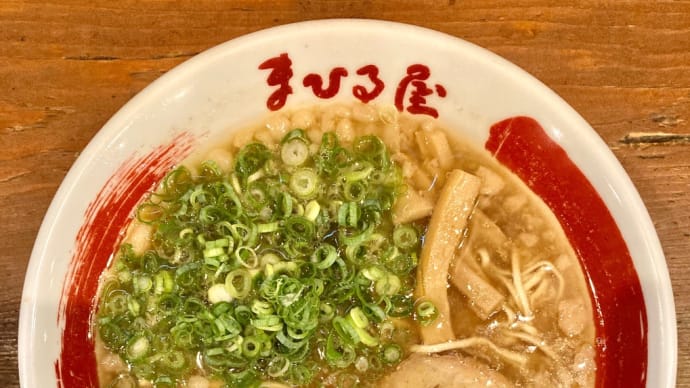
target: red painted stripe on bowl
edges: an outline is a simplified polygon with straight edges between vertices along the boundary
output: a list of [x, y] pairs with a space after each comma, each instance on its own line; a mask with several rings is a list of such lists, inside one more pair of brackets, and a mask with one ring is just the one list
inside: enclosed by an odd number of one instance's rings
[[484, 147], [523, 180], [536, 194], [540, 196], [556, 215], [579, 258], [590, 288], [596, 328], [597, 366], [597, 387], [643, 387], [646, 381], [647, 355], [647, 316], [640, 283], [626, 244], [611, 214], [596, 190], [563, 149], [550, 138], [536, 120], [528, 117], [515, 117], [498, 122], [491, 127], [490, 135]]
[[59, 305], [58, 324], [64, 322], [61, 341], [62, 345], [60, 357], [55, 363], [55, 370], [58, 386], [62, 388], [98, 387], [98, 381], [91, 326], [96, 303], [100, 276], [107, 267], [113, 254], [123, 237], [123, 227], [131, 221], [135, 207], [155, 186], [176, 163], [190, 153], [196, 141], [194, 137], [187, 133], [181, 133], [175, 137], [169, 145], [160, 146], [144, 157], [130, 159], [108, 180], [94, 201], [90, 203], [86, 211], [83, 224], [78, 232], [75, 244], [75, 252], [70, 263], [70, 271], [65, 279]]

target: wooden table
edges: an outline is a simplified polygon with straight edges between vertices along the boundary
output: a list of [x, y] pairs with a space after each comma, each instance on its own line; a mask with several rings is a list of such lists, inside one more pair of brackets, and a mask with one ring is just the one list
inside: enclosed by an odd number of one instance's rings
[[429, 27], [474, 42], [521, 66], [551, 87], [587, 119], [614, 152], [635, 183], [657, 229], [666, 257], [674, 288], [679, 338], [678, 386], [690, 386], [690, 3], [686, 1], [573, 2], [570, 6], [558, 1], [499, 2], [491, 0], [434, 2], [428, 1], [303, 1], [281, 0], [190, 1], [112, 2], [31, 2], [0, 0], [0, 208], [2, 212], [0, 230], [0, 387], [18, 386], [16, 331], [22, 286], [33, 242], [44, 214], [64, 175], [98, 129], [130, 98], [166, 71], [201, 51], [229, 39], [267, 27], [309, 19], [341, 17], [374, 18], [398, 21]]

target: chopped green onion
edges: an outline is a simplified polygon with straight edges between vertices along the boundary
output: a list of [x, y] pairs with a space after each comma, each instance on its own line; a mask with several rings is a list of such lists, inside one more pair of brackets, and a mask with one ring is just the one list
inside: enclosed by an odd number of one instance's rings
[[273, 253], [267, 253], [263, 255], [262, 255], [259, 261], [261, 267], [264, 267], [269, 264], [275, 264], [281, 262], [282, 260], [277, 254]]
[[301, 364], [299, 364], [294, 366], [290, 369], [289, 373], [290, 375], [290, 379], [294, 384], [299, 386], [304, 385], [309, 382], [313, 379], [314, 372], [309, 368]]
[[290, 216], [293, 211], [293, 199], [291, 195], [287, 192], [279, 193], [279, 198], [278, 202], [279, 208], [282, 212], [280, 213], [285, 217]]
[[267, 369], [267, 374], [271, 377], [275, 378], [285, 375], [288, 370], [290, 366], [290, 361], [285, 357], [281, 355], [275, 355], [269, 362]]
[[165, 375], [161, 375], [156, 378], [154, 382], [154, 386], [157, 388], [174, 388], [175, 384], [170, 376]]
[[225, 215], [223, 209], [217, 206], [213, 205], [209, 205], [202, 208], [199, 213], [199, 219], [202, 224], [212, 224], [221, 220], [225, 218]]
[[315, 232], [314, 223], [306, 218], [302, 216], [292, 216], [285, 221], [285, 233], [289, 238], [300, 241], [309, 241], [313, 240], [315, 236]]
[[269, 223], [257, 224], [257, 231], [259, 234], [275, 232], [279, 230], [279, 223], [277, 222], [273, 222]]
[[305, 167], [294, 172], [290, 178], [289, 185], [292, 192], [299, 198], [308, 198], [317, 194], [319, 183], [318, 175], [311, 169]]
[[245, 179], [260, 169], [271, 157], [271, 153], [265, 145], [258, 143], [252, 143], [243, 147], [238, 154], [235, 162], [234, 171], [239, 177]]
[[179, 351], [174, 351], [168, 353], [164, 355], [161, 361], [167, 368], [175, 370], [183, 368], [186, 362], [183, 354]]
[[383, 347], [381, 356], [384, 363], [389, 364], [395, 364], [399, 362], [402, 358], [403, 354], [402, 350], [400, 346], [396, 344], [388, 344]]
[[327, 243], [322, 243], [314, 252], [311, 257], [311, 260], [315, 265], [318, 269], [325, 269], [329, 267], [334, 264], [338, 256], [337, 252], [335, 247]]
[[371, 162], [376, 166], [380, 168], [388, 168], [390, 165], [390, 159], [388, 156], [385, 145], [378, 137], [371, 135], [363, 136], [356, 139], [353, 145], [353, 149], [355, 153], [363, 157], [367, 160]]
[[383, 277], [376, 281], [375, 286], [375, 290], [377, 294], [384, 296], [392, 296], [398, 293], [401, 287], [401, 282], [399, 278], [395, 275], [391, 274], [387, 274], [387, 275]]
[[135, 377], [130, 374], [123, 373], [114, 378], [107, 387], [128, 388], [135, 388], [139, 386], [139, 383]]
[[389, 309], [384, 310], [383, 308], [376, 304], [371, 303], [367, 303], [362, 306], [362, 310], [366, 315], [366, 316], [370, 318], [375, 322], [379, 323], [384, 322], [387, 317], [387, 310]]
[[256, 181], [262, 178], [265, 174], [263, 170], [258, 170], [247, 178], [247, 183], [251, 183]]
[[247, 268], [256, 268], [259, 263], [259, 259], [256, 253], [252, 248], [245, 246], [239, 246], [235, 251], [234, 256], [238, 263]]
[[428, 319], [429, 309], [414, 309], [412, 290], [420, 236], [415, 226], [392, 226], [391, 207], [404, 186], [400, 169], [394, 165], [383, 142], [374, 136], [357, 137], [351, 147], [340, 144], [335, 133], [324, 133], [319, 146], [312, 145], [304, 130], [292, 130], [275, 149], [254, 142], [243, 147], [235, 154], [232, 172], [224, 173], [215, 162], [207, 161], [196, 168], [197, 176], [182, 166], [168, 173], [158, 190], [137, 207], [137, 218], [151, 226], [151, 249], [140, 255], [127, 243], [120, 247], [111, 278], [102, 287], [96, 326], [107, 348], [121, 357], [128, 364], [130, 376], [147, 380], [157, 386], [178, 386], [201, 365], [203, 373], [230, 386], [258, 386], [263, 375], [286, 385], [317, 385], [314, 363], [323, 360], [323, 376], [337, 376], [335, 383], [355, 383], [365, 371], [379, 374], [402, 359], [402, 348], [396, 347], [397, 331], [391, 317]]
[[251, 306], [250, 307], [253, 313], [260, 317], [271, 315], [275, 312], [272, 306], [269, 302], [256, 299], [252, 301]]
[[367, 191], [367, 186], [365, 182], [359, 181], [347, 181], [344, 186], [343, 194], [346, 200], [356, 202], [362, 201], [366, 197]]
[[306, 345], [307, 341], [298, 341], [300, 340], [295, 341], [289, 337], [290, 336], [285, 335], [283, 331], [278, 331], [276, 335], [276, 339], [284, 346], [289, 349], [294, 351], [295, 350], [300, 348], [305, 345]]
[[240, 194], [242, 194], [242, 188], [239, 181], [237, 174], [232, 174], [231, 177], [231, 186], [235, 192], [235, 193]]
[[223, 255], [225, 254], [225, 250], [221, 247], [215, 247], [211, 248], [208, 248], [203, 251], [203, 257], [206, 258], [218, 257]]
[[257, 226], [254, 224], [247, 225], [243, 224], [233, 224], [230, 228], [231, 233], [238, 245], [242, 242], [249, 246], [254, 245], [255, 242], [258, 236]]
[[298, 128], [290, 130], [287, 134], [286, 132], [285, 136], [281, 139], [281, 144], [285, 144], [286, 143], [294, 140], [298, 140], [303, 142], [307, 144], [309, 143], [309, 139], [303, 129], [299, 128]]
[[362, 311], [360, 308], [356, 307], [351, 310], [349, 314], [352, 319], [352, 320], [356, 327], [361, 328], [366, 328], [369, 324], [368, 320], [366, 316]]
[[140, 314], [141, 306], [139, 302], [134, 298], [130, 295], [128, 298], [127, 303], [128, 309], [130, 313], [134, 316], [138, 316]]
[[183, 166], [180, 166], [169, 173], [163, 181], [160, 191], [156, 192], [156, 196], [165, 201], [171, 201], [186, 192], [192, 184], [192, 176], [189, 170]]
[[237, 299], [243, 299], [250, 293], [252, 280], [249, 271], [242, 269], [237, 269], [232, 271], [226, 276], [225, 283], [225, 287], [230, 296]]
[[202, 179], [206, 181], [210, 181], [219, 179], [222, 175], [222, 171], [218, 165], [214, 160], [207, 160], [203, 162], [202, 161], [199, 175]]
[[372, 224], [365, 229], [353, 233], [352, 231], [340, 230], [340, 238], [343, 243], [348, 246], [355, 245], [359, 245], [363, 243], [368, 240], [371, 236], [374, 229]]
[[261, 350], [262, 344], [256, 337], [250, 336], [244, 338], [242, 345], [242, 354], [246, 357], [252, 359], [256, 358], [259, 354]]
[[343, 177], [345, 181], [350, 182], [359, 181], [368, 178], [370, 174], [374, 171], [374, 167], [369, 162], [363, 161], [365, 162], [357, 162], [352, 164], [349, 171], [344, 174]]
[[228, 302], [232, 301], [232, 297], [227, 290], [224, 284], [215, 284], [208, 289], [207, 296], [210, 303], [215, 304], [221, 302]]
[[419, 322], [424, 326], [431, 324], [438, 316], [438, 311], [436, 307], [432, 302], [428, 301], [423, 301], [418, 303], [415, 309], [416, 317]]
[[289, 166], [299, 166], [305, 163], [305, 162], [309, 156], [309, 147], [303, 140], [299, 139], [294, 139], [283, 144], [281, 150], [281, 158], [284, 163]]
[[251, 320], [253, 326], [257, 329], [272, 332], [280, 331], [283, 327], [283, 323], [279, 317], [274, 315], [270, 315], [259, 318]]
[[106, 311], [113, 315], [119, 315], [123, 313], [128, 310], [128, 295], [125, 291], [121, 290], [114, 290], [108, 293], [108, 298], [105, 303], [104, 307]]
[[320, 207], [319, 203], [315, 200], [311, 200], [306, 204], [304, 213], [304, 217], [313, 222], [315, 221], [318, 216], [320, 211]]
[[161, 218], [165, 213], [164, 208], [158, 204], [150, 202], [145, 202], [138, 207], [136, 213], [137, 219], [141, 222], [146, 224], [150, 224]]
[[342, 341], [348, 344], [355, 344], [359, 342], [359, 337], [352, 323], [346, 319], [342, 317], [338, 316], [332, 320], [333, 327], [340, 337]]
[[393, 233], [393, 239], [395, 246], [403, 250], [408, 250], [417, 247], [419, 240], [416, 230], [412, 226], [406, 225], [401, 225], [396, 227]]
[[335, 315], [335, 310], [333, 306], [325, 302], [321, 302], [320, 306], [319, 307], [319, 321], [322, 322], [326, 322], [332, 319]]
[[169, 271], [163, 270], [155, 274], [154, 281], [154, 293], [158, 295], [166, 293], [172, 292], [174, 286], [174, 282], [172, 277]]
[[383, 278], [387, 275], [385, 271], [380, 268], [376, 266], [372, 266], [364, 269], [361, 272], [364, 277], [372, 281], [377, 281]]
[[[356, 333], [358, 341], [370, 347], [378, 345], [379, 342], [377, 338], [372, 336], [366, 329], [368, 325], [368, 320], [364, 314], [357, 308], [350, 311], [350, 314], [344, 319], [349, 322]], [[359, 310], [354, 314], [352, 312], [356, 310]]]
[[140, 359], [148, 354], [150, 347], [150, 343], [148, 339], [144, 336], [141, 336], [131, 339], [127, 347], [127, 355], [130, 359], [135, 360]]

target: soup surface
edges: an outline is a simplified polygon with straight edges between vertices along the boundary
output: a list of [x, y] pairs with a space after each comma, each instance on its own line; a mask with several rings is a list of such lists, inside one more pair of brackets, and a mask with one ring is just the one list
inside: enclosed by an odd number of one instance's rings
[[432, 387], [475, 385], [506, 386], [593, 386], [596, 371], [592, 306], [579, 263], [553, 214], [525, 185], [487, 154], [440, 127], [438, 122], [421, 120], [385, 107], [358, 104], [321, 106], [274, 114], [258, 126], [237, 132], [209, 150], [200, 151], [168, 174], [158, 188], [140, 205], [111, 267], [103, 276], [98, 311], [94, 322], [99, 378], [103, 387], [337, 386]]

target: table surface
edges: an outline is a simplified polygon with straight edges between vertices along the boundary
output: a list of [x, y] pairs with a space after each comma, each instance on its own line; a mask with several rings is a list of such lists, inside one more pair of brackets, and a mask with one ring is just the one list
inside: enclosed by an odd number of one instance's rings
[[200, 0], [184, 2], [162, 1], [39, 2], [0, 0], [0, 150], [0, 207], [3, 211], [0, 233], [0, 269], [4, 281], [0, 291], [0, 387], [18, 387], [16, 332], [22, 287], [32, 245], [45, 212], [67, 170], [100, 127], [136, 93], [176, 65], [221, 42], [260, 29], [301, 20], [341, 17], [374, 18], [417, 24], [454, 35], [495, 52], [527, 70], [557, 92], [593, 126], [628, 172], [648, 209], [663, 246], [673, 286], [677, 315], [679, 346], [678, 386], [690, 386], [690, 7], [689, 1], [578, 1], [566, 6], [560, 1], [538, 1], [500, 2], [491, 0], [434, 2], [414, 0], [396, 2], [382, 1], [239, 0], [223, 2]]

